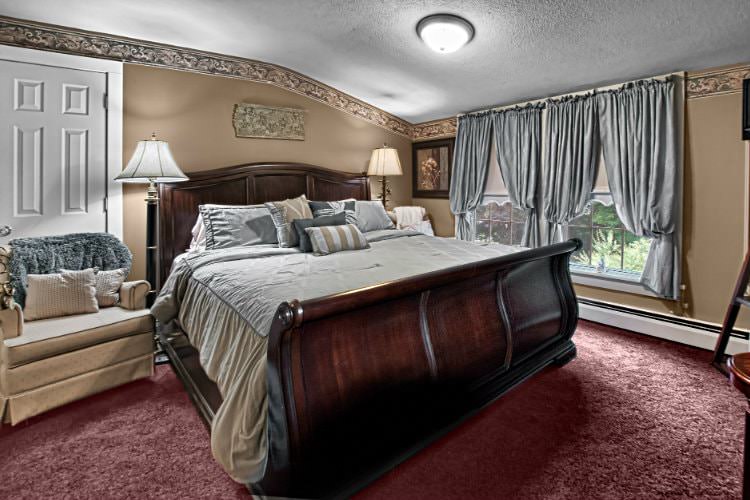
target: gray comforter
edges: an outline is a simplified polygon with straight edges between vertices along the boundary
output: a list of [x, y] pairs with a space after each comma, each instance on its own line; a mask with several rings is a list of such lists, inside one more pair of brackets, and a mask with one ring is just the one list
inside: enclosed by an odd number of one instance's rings
[[275, 311], [282, 302], [316, 298], [516, 252], [519, 248], [500, 245], [483, 246], [452, 239], [436, 238], [408, 231], [389, 230], [365, 233], [372, 248], [317, 257], [292, 248], [269, 246], [242, 247], [185, 254], [176, 260], [171, 273], [151, 311], [158, 320], [166, 322], [178, 317], [192, 344], [200, 352], [200, 361], [207, 374], [217, 385], [223, 396], [223, 402], [212, 423], [211, 441], [214, 457], [237, 482], [247, 483], [259, 480], [264, 475], [267, 452], [266, 349], [268, 336]]

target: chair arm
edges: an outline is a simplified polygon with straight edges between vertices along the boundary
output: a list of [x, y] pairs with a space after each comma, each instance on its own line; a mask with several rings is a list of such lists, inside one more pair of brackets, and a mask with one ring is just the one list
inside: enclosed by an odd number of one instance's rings
[[120, 301], [119, 306], [126, 309], [133, 310], [142, 309], [146, 307], [146, 297], [151, 288], [150, 282], [143, 280], [124, 282], [119, 289]]
[[4, 340], [14, 338], [20, 336], [23, 330], [23, 315], [22, 310], [19, 305], [15, 303], [11, 303], [10, 308], [0, 309], [0, 339]]

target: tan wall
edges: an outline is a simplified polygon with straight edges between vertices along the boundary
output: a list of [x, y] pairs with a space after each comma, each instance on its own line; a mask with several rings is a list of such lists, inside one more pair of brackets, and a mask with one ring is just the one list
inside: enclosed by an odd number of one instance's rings
[[[736, 93], [686, 100], [686, 132], [684, 188], [684, 281], [688, 286], [686, 299], [690, 306], [682, 312], [677, 303], [653, 298], [586, 286], [575, 286], [579, 296], [622, 304], [664, 313], [672, 313], [710, 322], [721, 323], [743, 257], [745, 176], [745, 144], [740, 140], [741, 94]], [[446, 200], [432, 200], [430, 207], [436, 226], [452, 232], [453, 219]], [[750, 317], [742, 312], [738, 327], [750, 328]], [[427, 206], [427, 201], [414, 199], [414, 203]]]
[[429, 214], [434, 227], [435, 234], [438, 236], [454, 236], [455, 228], [454, 216], [450, 209], [449, 200], [445, 199], [423, 198], [414, 198], [411, 204], [425, 207]]
[[[186, 173], [238, 164], [263, 161], [280, 161], [303, 162], [348, 172], [366, 172], [371, 151], [385, 142], [398, 149], [405, 175], [391, 178], [393, 205], [409, 204], [411, 200], [411, 140], [299, 95], [269, 85], [253, 83], [234, 79], [126, 64], [124, 71], [124, 163], [129, 160], [136, 142], [146, 138], [155, 130], [159, 138], [168, 141], [176, 161]], [[231, 119], [234, 104], [242, 102], [305, 109], [306, 140], [299, 141], [241, 138], [235, 138]], [[132, 278], [142, 278], [145, 274], [144, 252], [145, 242], [145, 185], [124, 185], [124, 240], [134, 254]]]

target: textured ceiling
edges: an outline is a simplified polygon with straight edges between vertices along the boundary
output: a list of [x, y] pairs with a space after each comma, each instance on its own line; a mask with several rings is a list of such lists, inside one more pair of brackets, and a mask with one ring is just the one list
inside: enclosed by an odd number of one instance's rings
[[[266, 61], [288, 67], [352, 95], [413, 123], [444, 117], [479, 108], [679, 70], [691, 70], [750, 61], [750, 0], [470, 0], [458, 1], [260, 0], [119, 0], [0, 0], [0, 14]], [[474, 24], [477, 34], [471, 43], [455, 54], [435, 54], [418, 39], [414, 28], [421, 17], [438, 12], [458, 13]]]

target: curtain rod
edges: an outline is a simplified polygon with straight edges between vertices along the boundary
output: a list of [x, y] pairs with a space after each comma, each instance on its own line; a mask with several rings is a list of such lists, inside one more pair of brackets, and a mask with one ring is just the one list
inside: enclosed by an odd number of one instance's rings
[[627, 85], [643, 81], [656, 80], [666, 80], [670, 78], [685, 80], [684, 71], [680, 71], [651, 77], [641, 78], [615, 84], [601, 86], [584, 90], [565, 93], [516, 103], [512, 104], [497, 106], [464, 113], [458, 113], [456, 117], [480, 114], [494, 111], [498, 111], [515, 108], [523, 108], [538, 105], [544, 105], [547, 101], [560, 99], [572, 96], [581, 95], [619, 89]]

